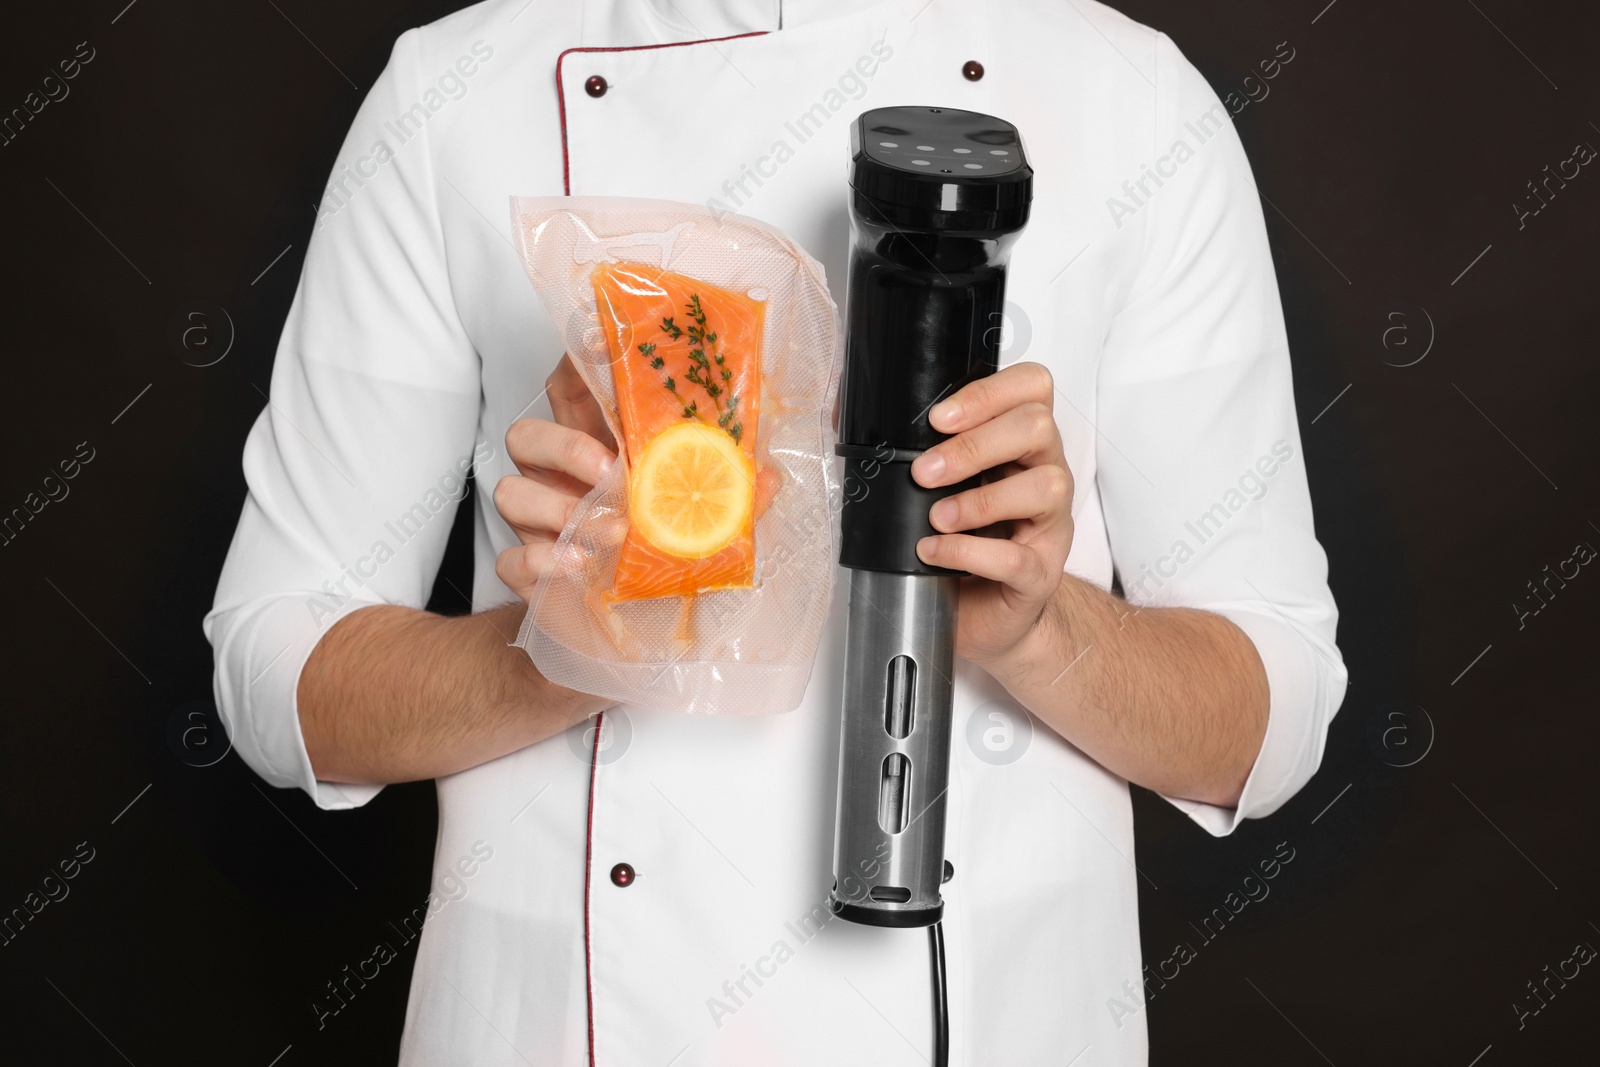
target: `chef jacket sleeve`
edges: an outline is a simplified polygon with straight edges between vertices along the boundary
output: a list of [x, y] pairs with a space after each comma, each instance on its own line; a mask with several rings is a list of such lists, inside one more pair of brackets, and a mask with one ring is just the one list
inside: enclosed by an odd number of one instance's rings
[[1337, 610], [1327, 584], [1327, 558], [1314, 533], [1304, 452], [1299, 437], [1286, 335], [1259, 194], [1227, 109], [1164, 35], [1157, 47], [1157, 112], [1147, 182], [1132, 174], [1134, 198], [1118, 190], [1125, 211], [1108, 204], [1110, 240], [1137, 242], [1139, 271], [1114, 313], [1097, 386], [1098, 481], [1116, 568], [1125, 596], [1135, 606], [1190, 606], [1226, 616], [1251, 638], [1270, 685], [1270, 717], [1264, 740], [1235, 811], [1169, 797], [1212, 835], [1227, 835], [1241, 819], [1271, 814], [1306, 783], [1320, 763], [1328, 727], [1344, 696], [1347, 674], [1335, 641]]
[[364, 805], [381, 787], [317, 782], [301, 734], [296, 697], [299, 675], [316, 642], [344, 615], [374, 604], [425, 605], [472, 462], [480, 393], [480, 363], [457, 315], [446, 268], [429, 141], [427, 91], [417, 75], [425, 67], [416, 30], [399, 37], [387, 67], [365, 98], [335, 163], [273, 365], [268, 402], [248, 435], [242, 462], [249, 491], [204, 628], [215, 654], [214, 696], [233, 745], [255, 771], [274, 786], [303, 788], [325, 809]]

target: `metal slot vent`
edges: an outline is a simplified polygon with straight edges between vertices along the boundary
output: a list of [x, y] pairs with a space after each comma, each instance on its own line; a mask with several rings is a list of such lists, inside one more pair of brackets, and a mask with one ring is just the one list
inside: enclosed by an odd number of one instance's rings
[[909, 656], [901, 654], [895, 657], [888, 663], [885, 708], [885, 727], [888, 734], [895, 739], [905, 739], [914, 728], [914, 710], [917, 667], [915, 661]]
[[885, 833], [897, 834], [903, 831], [907, 823], [910, 790], [909, 781], [911, 766], [909, 759], [901, 753], [891, 753], [884, 761], [879, 804], [879, 823]]

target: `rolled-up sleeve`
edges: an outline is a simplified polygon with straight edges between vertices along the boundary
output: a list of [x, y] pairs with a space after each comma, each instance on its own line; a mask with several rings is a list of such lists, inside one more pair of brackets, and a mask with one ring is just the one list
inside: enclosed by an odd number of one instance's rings
[[1097, 478], [1119, 581], [1128, 600], [1139, 606], [1182, 606], [1209, 610], [1230, 619], [1249, 637], [1260, 657], [1270, 686], [1270, 716], [1264, 741], [1235, 810], [1178, 799], [1171, 801], [1212, 834], [1228, 835], [1242, 819], [1270, 814], [1306, 783], [1320, 763], [1329, 724], [1343, 699], [1348, 677], [1335, 641], [1337, 610], [1327, 583], [1327, 558], [1315, 535], [1305, 460], [1298, 431], [1285, 329], [1259, 195], [1227, 109], [1165, 36], [1158, 44], [1158, 110], [1149, 168], [1160, 178], [1140, 185], [1151, 194], [1124, 216], [1113, 240], [1139, 242], [1139, 272], [1109, 331], [1097, 388], [1101, 457]]
[[478, 358], [458, 318], [448, 281], [432, 171], [418, 33], [412, 30], [397, 41], [389, 65], [368, 94], [342, 148], [322, 202], [297, 291], [276, 354], [267, 402], [248, 436], [242, 461], [249, 491], [204, 629], [215, 651], [215, 698], [233, 745], [258, 775], [276, 786], [304, 788], [324, 809], [360, 806], [380, 787], [317, 783], [301, 736], [296, 697], [299, 674], [318, 640], [343, 616], [372, 604], [425, 605], [474, 456], [481, 387]]

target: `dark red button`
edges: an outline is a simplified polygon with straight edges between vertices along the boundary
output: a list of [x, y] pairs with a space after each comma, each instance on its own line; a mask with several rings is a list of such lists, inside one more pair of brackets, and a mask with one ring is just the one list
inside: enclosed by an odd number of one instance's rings
[[606, 79], [599, 75], [592, 75], [585, 81], [585, 91], [592, 97], [597, 98], [603, 96], [609, 87]]
[[979, 62], [975, 60], [970, 60], [965, 63], [962, 68], [962, 73], [965, 78], [970, 81], [976, 81], [981, 79], [984, 75], [985, 71], [983, 65]]
[[618, 863], [610, 870], [610, 878], [614, 885], [625, 888], [633, 884], [636, 876], [634, 869], [628, 863]]

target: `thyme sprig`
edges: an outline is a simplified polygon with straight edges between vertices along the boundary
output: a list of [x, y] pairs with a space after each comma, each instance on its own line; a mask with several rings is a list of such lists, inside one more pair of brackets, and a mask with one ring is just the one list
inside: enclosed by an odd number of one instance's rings
[[[718, 334], [709, 327], [708, 317], [698, 294], [692, 294], [686, 308], [694, 324], [684, 327], [677, 325], [674, 316], [663, 317], [660, 328], [663, 334], [675, 341], [687, 336], [689, 343], [688, 356], [690, 364], [684, 375], [685, 380], [700, 387], [712, 402], [717, 414], [717, 425], [737, 441], [742, 438], [743, 426], [738, 414], [741, 399], [733, 390], [733, 374], [726, 366], [726, 355], [721, 351]], [[662, 383], [681, 406], [684, 419], [702, 420], [697, 401], [684, 401], [673, 376], [665, 374]], [[637, 348], [654, 370], [664, 370], [664, 359], [656, 353], [656, 343], [643, 343]]]
[[684, 377], [701, 387], [711, 398], [718, 411], [718, 426], [728, 432], [737, 441], [742, 437], [743, 427], [737, 416], [740, 397], [733, 392], [733, 375], [726, 365], [726, 355], [721, 350], [718, 334], [710, 329], [706, 312], [698, 294], [692, 294], [686, 307], [695, 323], [686, 330], [691, 345], [689, 356], [692, 365]]
[[[676, 381], [672, 375], [667, 374], [663, 376], [663, 387], [672, 395], [682, 408], [684, 418], [698, 419], [697, 403], [693, 402], [685, 404], [676, 387]], [[664, 358], [656, 354], [657, 345], [653, 343], [643, 343], [637, 346], [639, 351], [653, 369], [660, 371], [664, 369]]]

